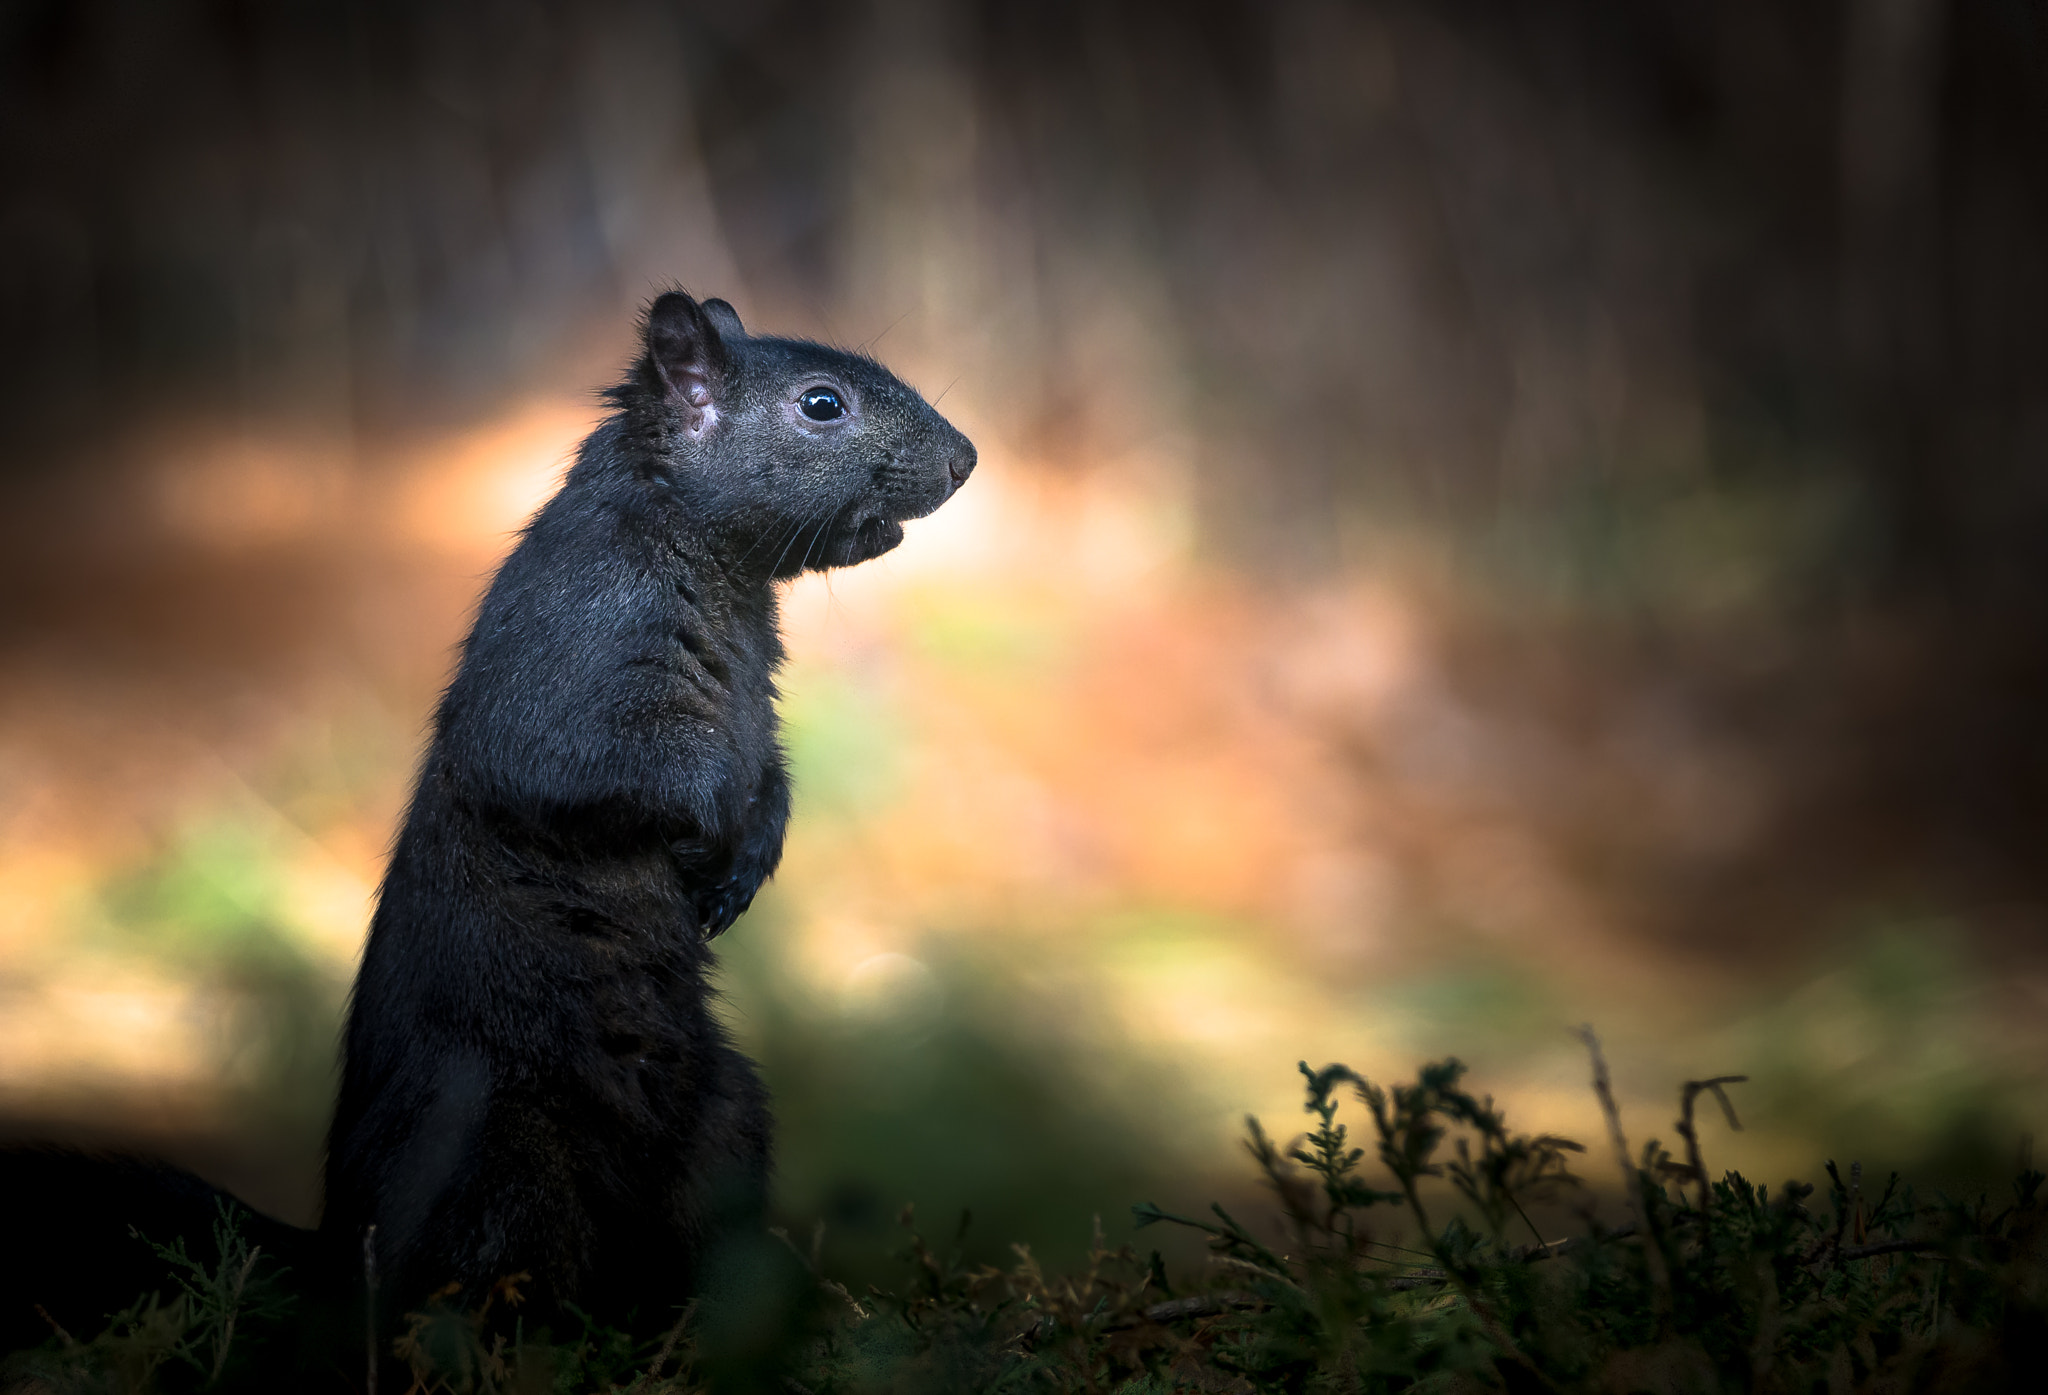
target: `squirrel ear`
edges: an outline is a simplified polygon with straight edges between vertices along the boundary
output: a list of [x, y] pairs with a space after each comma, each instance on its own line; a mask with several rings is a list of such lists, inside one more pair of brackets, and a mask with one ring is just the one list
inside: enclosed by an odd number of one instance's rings
[[733, 307], [723, 299], [713, 298], [701, 302], [701, 309], [723, 339], [745, 338], [747, 333]]
[[685, 294], [673, 291], [660, 296], [649, 309], [646, 331], [647, 356], [670, 401], [680, 409], [687, 427], [692, 433], [702, 430], [710, 418], [717, 398], [723, 393], [727, 357], [718, 330], [700, 305]]

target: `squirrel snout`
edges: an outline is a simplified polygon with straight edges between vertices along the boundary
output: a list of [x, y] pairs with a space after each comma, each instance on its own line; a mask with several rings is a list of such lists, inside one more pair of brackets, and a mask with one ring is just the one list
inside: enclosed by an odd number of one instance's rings
[[977, 464], [977, 451], [971, 443], [963, 443], [948, 462], [948, 467], [953, 487], [956, 488], [965, 482]]

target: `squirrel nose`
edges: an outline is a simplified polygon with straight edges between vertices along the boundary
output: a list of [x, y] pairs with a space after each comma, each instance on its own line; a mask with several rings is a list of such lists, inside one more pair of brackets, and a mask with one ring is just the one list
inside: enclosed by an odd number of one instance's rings
[[970, 443], [966, 443], [953, 455], [948, 466], [950, 475], [955, 488], [964, 483], [975, 467], [977, 460], [976, 448]]

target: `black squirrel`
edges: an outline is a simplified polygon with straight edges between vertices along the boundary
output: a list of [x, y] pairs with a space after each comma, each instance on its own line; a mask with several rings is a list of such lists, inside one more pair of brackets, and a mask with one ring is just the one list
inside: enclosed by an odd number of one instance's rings
[[[299, 1256], [361, 1284], [369, 1236], [385, 1322], [449, 1284], [456, 1304], [478, 1302], [498, 1279], [524, 1272], [530, 1314], [572, 1303], [596, 1315], [653, 1314], [686, 1296], [716, 1226], [760, 1213], [769, 1166], [770, 1120], [763, 1086], [711, 1013], [710, 942], [744, 912], [779, 861], [791, 801], [773, 700], [781, 649], [775, 585], [806, 570], [851, 566], [896, 547], [905, 522], [938, 509], [975, 468], [976, 448], [916, 393], [869, 357], [805, 341], [748, 335], [730, 305], [670, 291], [647, 310], [640, 355], [555, 495], [530, 522], [488, 589], [444, 698], [379, 899], [350, 1007], [320, 1229]], [[163, 1214], [196, 1215], [194, 1178], [162, 1168]], [[36, 1261], [22, 1254], [2, 1287], [35, 1303]], [[115, 1170], [106, 1179], [142, 1208], [148, 1187]], [[51, 1157], [14, 1154], [0, 1172], [38, 1166], [47, 1179]], [[90, 1183], [91, 1163], [72, 1158], [73, 1195]], [[278, 1223], [261, 1221], [275, 1249], [294, 1250]]]
[[473, 1293], [511, 1271], [529, 1271], [539, 1292], [612, 1311], [684, 1285], [715, 1210], [757, 1208], [768, 1167], [769, 1119], [761, 1085], [711, 1015], [707, 942], [737, 920], [779, 861], [790, 804], [773, 700], [781, 650], [774, 583], [806, 569], [855, 565], [897, 545], [905, 522], [936, 510], [974, 469], [975, 448], [915, 392], [870, 359], [810, 343], [748, 336], [728, 304], [664, 294], [647, 314], [644, 353], [553, 499], [537, 515], [491, 585], [445, 697], [371, 928], [346, 1031], [344, 1073], [328, 1151], [325, 1232], [354, 1237], [374, 1223], [379, 1267], [402, 1294], [456, 1281]]

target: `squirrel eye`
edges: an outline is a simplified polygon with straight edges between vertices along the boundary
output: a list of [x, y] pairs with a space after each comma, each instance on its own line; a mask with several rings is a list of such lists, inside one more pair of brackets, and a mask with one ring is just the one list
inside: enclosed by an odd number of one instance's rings
[[814, 388], [804, 392], [798, 400], [799, 409], [807, 419], [819, 422], [836, 420], [845, 414], [845, 406], [839, 394], [831, 388]]

